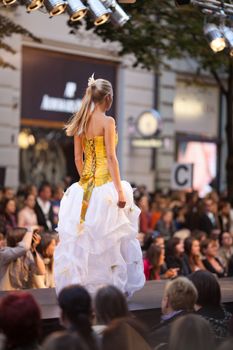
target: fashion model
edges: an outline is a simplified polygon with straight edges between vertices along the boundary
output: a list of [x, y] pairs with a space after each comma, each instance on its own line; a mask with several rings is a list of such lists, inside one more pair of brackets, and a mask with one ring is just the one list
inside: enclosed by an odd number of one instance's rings
[[58, 230], [60, 241], [56, 248], [54, 266], [56, 289], [57, 293], [64, 287], [71, 284], [79, 284], [85, 286], [92, 294], [102, 286], [108, 284], [113, 284], [129, 296], [144, 285], [145, 281], [141, 249], [139, 242], [136, 238], [138, 231], [138, 221], [140, 210], [134, 203], [133, 191], [129, 183], [125, 181], [121, 181], [118, 162], [116, 154], [116, 145], [118, 141], [114, 118], [105, 115], [110, 108], [113, 100], [113, 93], [111, 83], [103, 79], [95, 80], [93, 75], [88, 81], [88, 86], [82, 101], [81, 108], [65, 126], [66, 134], [74, 137], [75, 157], [75, 163], [80, 177], [80, 181], [71, 185], [66, 191], [62, 199], [59, 213]]

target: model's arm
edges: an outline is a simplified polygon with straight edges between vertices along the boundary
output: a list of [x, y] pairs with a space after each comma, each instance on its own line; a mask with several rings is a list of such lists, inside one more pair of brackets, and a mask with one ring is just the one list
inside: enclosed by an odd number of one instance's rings
[[104, 138], [105, 136], [105, 144], [107, 156], [108, 164], [109, 171], [116, 189], [118, 193], [118, 197], [119, 201], [118, 203], [119, 207], [123, 208], [125, 206], [126, 200], [125, 202], [125, 197], [122, 186], [121, 181], [120, 175], [119, 166], [116, 154], [116, 144], [115, 146], [116, 140], [115, 121], [113, 118], [109, 117], [106, 120]]
[[83, 168], [83, 154], [82, 141], [82, 137], [77, 135], [75, 135], [74, 138], [74, 148], [75, 162], [76, 168], [79, 174], [79, 176], [81, 176]]

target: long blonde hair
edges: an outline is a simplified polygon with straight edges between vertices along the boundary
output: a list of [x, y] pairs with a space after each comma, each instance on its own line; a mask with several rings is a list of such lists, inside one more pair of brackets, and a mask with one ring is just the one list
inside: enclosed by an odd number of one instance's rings
[[67, 136], [73, 136], [76, 134], [80, 135], [86, 132], [89, 121], [90, 121], [92, 104], [102, 103], [108, 95], [112, 96], [113, 92], [112, 91], [112, 86], [109, 81], [102, 79], [93, 80], [94, 78], [89, 82], [84, 96], [82, 102], [80, 110], [73, 115], [64, 128]]

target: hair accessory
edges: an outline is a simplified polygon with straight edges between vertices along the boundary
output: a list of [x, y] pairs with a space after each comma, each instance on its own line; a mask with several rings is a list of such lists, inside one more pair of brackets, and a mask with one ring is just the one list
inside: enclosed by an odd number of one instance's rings
[[93, 86], [91, 85], [95, 84], [96, 80], [94, 78], [94, 72], [91, 76], [90, 78], [89, 76], [88, 83], [88, 87]]

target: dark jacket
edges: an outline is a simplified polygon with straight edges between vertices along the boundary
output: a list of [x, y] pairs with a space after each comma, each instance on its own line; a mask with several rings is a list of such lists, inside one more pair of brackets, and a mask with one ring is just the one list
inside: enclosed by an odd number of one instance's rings
[[[42, 210], [37, 201], [36, 200], [35, 208], [34, 208], [37, 218], [38, 224], [39, 226], [43, 226], [45, 230], [49, 230], [52, 229], [48, 227], [45, 216]], [[55, 228], [54, 221], [54, 215], [52, 206], [51, 204], [48, 215], [48, 219], [51, 223], [52, 227], [53, 230]]]
[[203, 264], [208, 271], [212, 273], [217, 275], [219, 278], [224, 277], [228, 276], [227, 275], [226, 271], [223, 265], [219, 259], [217, 258], [215, 258], [215, 259], [222, 268], [223, 270], [223, 272], [220, 272], [216, 271], [209, 261], [207, 259], [203, 259]]
[[166, 264], [168, 269], [173, 268], [178, 268], [178, 275], [187, 275], [188, 273], [187, 267], [185, 263], [183, 258], [176, 257], [171, 255], [170, 255], [166, 257]]
[[209, 307], [207, 306], [200, 309], [195, 313], [206, 319], [209, 323], [214, 333], [217, 343], [219, 343], [225, 339], [229, 334], [229, 327], [230, 321], [232, 316], [230, 312], [226, 311], [223, 306], [215, 307]]
[[178, 318], [187, 314], [187, 312], [185, 311], [181, 311], [181, 312], [175, 315], [169, 319], [165, 321], [161, 321], [159, 324], [151, 329], [149, 335], [149, 340], [150, 344], [153, 349], [156, 347], [161, 346], [158, 348], [163, 348], [161, 349], [166, 350], [168, 349], [168, 343], [172, 325], [174, 321]]

